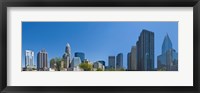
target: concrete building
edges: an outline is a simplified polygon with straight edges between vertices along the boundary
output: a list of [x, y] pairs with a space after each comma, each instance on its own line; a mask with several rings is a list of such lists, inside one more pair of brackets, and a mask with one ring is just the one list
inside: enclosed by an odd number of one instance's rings
[[25, 50], [25, 68], [34, 68], [35, 67], [34, 64], [34, 52], [31, 50]]
[[42, 51], [38, 52], [37, 57], [37, 70], [42, 71], [47, 71], [48, 69], [48, 55], [46, 51], [47, 50], [42, 49], [44, 50], [40, 50]]
[[64, 68], [66, 69], [70, 68], [71, 60], [71, 48], [68, 42], [66, 45], [65, 52], [63, 56], [63, 59], [65, 64]]

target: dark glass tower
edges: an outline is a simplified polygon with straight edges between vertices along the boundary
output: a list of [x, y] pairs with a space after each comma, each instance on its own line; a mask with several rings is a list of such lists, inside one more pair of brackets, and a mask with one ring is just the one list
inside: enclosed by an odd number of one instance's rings
[[150, 71], [154, 70], [154, 32], [149, 31], [147, 30], [143, 30], [140, 35], [137, 42], [137, 70], [142, 71]]
[[75, 54], [75, 57], [79, 57], [81, 60], [81, 62], [83, 62], [85, 58], [85, 54], [81, 52], [75, 52], [74, 56]]
[[119, 53], [116, 58], [116, 69], [119, 70], [123, 68], [123, 54], [121, 53]]
[[108, 67], [111, 69], [116, 69], [115, 60], [115, 56], [109, 56], [108, 59]]

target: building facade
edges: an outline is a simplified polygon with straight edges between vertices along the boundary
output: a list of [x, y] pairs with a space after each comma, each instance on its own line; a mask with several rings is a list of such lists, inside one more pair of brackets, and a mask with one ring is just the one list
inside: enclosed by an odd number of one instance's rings
[[114, 69], [115, 71], [116, 67], [115, 60], [115, 56], [109, 56], [108, 59], [108, 65], [110, 69]]
[[130, 69], [128, 70], [132, 71], [136, 71], [137, 69], [137, 60], [136, 56], [137, 52], [137, 47], [136, 46], [132, 46], [130, 56]]
[[124, 69], [123, 68], [123, 55], [124, 54], [120, 53], [116, 56], [116, 70]]
[[94, 62], [93, 65], [93, 70], [95, 71], [99, 69], [101, 69], [103, 72], [105, 68], [103, 64], [97, 61], [98, 62]]
[[106, 66], [105, 63], [105, 61], [101, 60], [97, 61], [102, 64], [103, 66], [104, 64], [104, 68]]
[[37, 69], [40, 71], [47, 71], [48, 69], [48, 55], [46, 51], [47, 50], [42, 49], [44, 50], [40, 50], [42, 51], [38, 52], [37, 57]]
[[75, 71], [80, 71], [80, 67], [79, 66], [81, 63], [81, 59], [79, 57], [75, 57], [72, 59], [71, 66], [72, 70]]
[[178, 53], [174, 50], [176, 49], [173, 49], [171, 40], [170, 39], [168, 35], [169, 34], [167, 34], [164, 39], [162, 46], [162, 54], [157, 57], [157, 70], [162, 71], [178, 71]]
[[131, 61], [130, 63], [131, 57], [131, 53], [130, 51], [127, 55], [127, 70], [130, 71], [131, 69], [131, 63], [130, 65]]
[[77, 57], [78, 57], [82, 60], [80, 61], [83, 62], [85, 58], [85, 54], [81, 52], [75, 52], [74, 56]]
[[25, 50], [25, 68], [34, 68], [34, 52], [31, 50]]
[[155, 70], [154, 67], [154, 32], [149, 31], [147, 30], [143, 30], [140, 34], [140, 35], [136, 44], [137, 46], [137, 70], [140, 71], [151, 71]]
[[63, 59], [65, 64], [64, 68], [66, 69], [70, 68], [71, 60], [71, 48], [68, 42], [66, 45], [65, 52], [63, 56]]

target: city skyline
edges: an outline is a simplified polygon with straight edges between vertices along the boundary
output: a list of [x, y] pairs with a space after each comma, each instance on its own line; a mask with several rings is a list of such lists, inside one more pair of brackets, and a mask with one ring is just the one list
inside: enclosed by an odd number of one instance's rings
[[[160, 47], [162, 44], [158, 46], [156, 37], [158, 37], [156, 34], [160, 35], [158, 36], [163, 36], [160, 40], [161, 44], [162, 42], [165, 34], [169, 34], [173, 44], [173, 48], [177, 51], [178, 51], [178, 39], [177, 35], [178, 31], [177, 29], [178, 27], [178, 23], [176, 22], [69, 22], [68, 24], [75, 24], [70, 28], [77, 26], [77, 27], [81, 26], [78, 31], [79, 33], [75, 32], [78, 34], [71, 35], [69, 36], [73, 36], [75, 35], [75, 41], [77, 40], [76, 39], [80, 40], [80, 47], [76, 50], [76, 46], [73, 45], [73, 42], [69, 42], [72, 47], [71, 52], [72, 50], [71, 56], [71, 60], [74, 56], [74, 52], [81, 52], [85, 53], [85, 57], [90, 60], [94, 62], [100, 60], [106, 61], [106, 65], [108, 65], [108, 56], [112, 56], [112, 55], [116, 56], [117, 54], [122, 52], [124, 56], [123, 57], [123, 65], [126, 69], [127, 67], [127, 53], [130, 52], [132, 45], [136, 46], [136, 42], [143, 28], [141, 26], [141, 30], [135, 31], [126, 31], [126, 25], [130, 26], [129, 30], [130, 29], [131, 29], [130, 25], [134, 26], [132, 28], [136, 28], [138, 29], [136, 25], [140, 25], [144, 27], [146, 29], [153, 26], [153, 28], [152, 29], [156, 27], [159, 28], [158, 25], [165, 30], [169, 30], [170, 31], [166, 31], [162, 32], [162, 30], [154, 30], [148, 29], [149, 30], [154, 32], [155, 34], [155, 52], [154, 59], [156, 59], [156, 58], [160, 53], [161, 55], [161, 47]], [[24, 48], [30, 45], [26, 45], [28, 41], [29, 41], [28, 44], [33, 45], [29, 43], [30, 42], [34, 40], [26, 40], [22, 40], [25, 41], [25, 46], [23, 41], [23, 50], [29, 49], [34, 51], [36, 53], [43, 48], [45, 48], [48, 52], [48, 64], [50, 60], [50, 59], [56, 57], [61, 57], [62, 59], [62, 54], [64, 54], [65, 47], [60, 45], [59, 44], [59, 43], [63, 43], [62, 45], [67, 43], [71, 40], [63, 40], [59, 42], [52, 42], [55, 41], [50, 38], [61, 38], [62, 40], [62, 36], [60, 37], [56, 37], [58, 35], [54, 34], [55, 37], [48, 38], [45, 38], [45, 34], [46, 33], [42, 33], [41, 36], [44, 36], [43, 38], [46, 40], [50, 39], [51, 40], [45, 42], [41, 42], [44, 40], [39, 37], [42, 40], [36, 43], [43, 45], [43, 43], [54, 43], [52, 47], [50, 48], [55, 47], [54, 52], [55, 50], [55, 54], [51, 52], [53, 50], [49, 50], [49, 46], [45, 47], [35, 48], [34, 47], [30, 48]], [[29, 22], [24, 24], [27, 25], [31, 26], [31, 27], [24, 27], [23, 29], [23, 37], [27, 37], [31, 35], [25, 36], [24, 35], [28, 33], [24, 33], [25, 28], [26, 29], [33, 30], [29, 28], [34, 27], [36, 32], [36, 28], [41, 27], [44, 29], [46, 26], [50, 27], [48, 30], [52, 35], [53, 33], [54, 32], [50, 30], [55, 30], [56, 26], [54, 29], [49, 29], [51, 28], [50, 25], [45, 25], [48, 24], [57, 24], [57, 26], [61, 24], [61, 25], [65, 24], [64, 28], [67, 28], [66, 25], [66, 22], [41, 22]], [[114, 45], [108, 48], [110, 48], [110, 50], [107, 48], [104, 55], [106, 57], [102, 57], [96, 56], [103, 52], [102, 48], [99, 51], [99, 47], [100, 46], [104, 48], [106, 45], [101, 46], [101, 44], [97, 44], [98, 46], [95, 46], [96, 45], [94, 42], [81, 42], [82, 40], [84, 41], [85, 38], [82, 39], [78, 36], [80, 36], [80, 34], [86, 37], [86, 41], [90, 41], [88, 37], [89, 36], [94, 38], [91, 39], [96, 39], [92, 41], [100, 41], [96, 43], [100, 43], [100, 42], [102, 38], [104, 41], [109, 40], [107, 41], [112, 41], [112, 38], [117, 39], [113, 42]], [[82, 49], [79, 48], [81, 47], [85, 48], [83, 43], [87, 43], [85, 44], [91, 43], [90, 46], [93, 46], [94, 50], [90, 48], [92, 47], [88, 47], [88, 51], [77, 51]], [[126, 45], [126, 48], [119, 49], [121, 48], [124, 42], [122, 41], [125, 40], [129, 43], [131, 41], [133, 41], [129, 44], [124, 44]], [[92, 32], [88, 35], [82, 34], [85, 30], [80, 28], [85, 28], [87, 32], [87, 31]], [[91, 58], [91, 54], [87, 52], [90, 51], [93, 50], [94, 55]], [[98, 31], [101, 30], [105, 33], [103, 34], [96, 31], [98, 28]], [[102, 30], [101, 26], [105, 26], [106, 31]], [[62, 51], [60, 53], [56, 55], [56, 50]], [[129, 37], [129, 33], [126, 32], [132, 32], [132, 38], [131, 36]], [[108, 37], [107, 38], [100, 35], [107, 35]], [[110, 28], [112, 28], [119, 29], [117, 31]], [[111, 33], [114, 31], [113, 30], [120, 33]], [[104, 42], [108, 44], [109, 45], [113, 44], [112, 43]], [[96, 48], [98, 49], [96, 52], [98, 53], [94, 53]], [[106, 55], [106, 51], [109, 51], [108, 55]], [[158, 64], [153, 64], [155, 68]], [[122, 34], [122, 32], [126, 35], [128, 35], [127, 37]], [[119, 44], [114, 44], [117, 42], [115, 41], [121, 41], [116, 43], [118, 43]], [[172, 28], [168, 27], [172, 24]], [[163, 34], [159, 34], [159, 33], [159, 31], [163, 33]], [[33, 33], [29, 32], [29, 34], [35, 34]], [[122, 38], [119, 39], [120, 34]], [[128, 42], [127, 39], [122, 39], [123, 38], [128, 38]], [[94, 34], [97, 32], [98, 34], [99, 35]], [[113, 35], [114, 36], [110, 37], [108, 36]], [[155, 63], [157, 62], [155, 62], [157, 60], [154, 60], [154, 62]], [[116, 27], [118, 26], [116, 25], [120, 26], [122, 27]], [[47, 32], [47, 36], [46, 37], [49, 36]], [[172, 37], [175, 35], [177, 37]], [[175, 31], [174, 34], [172, 31]], [[71, 31], [67, 31], [65, 32], [69, 32]], [[44, 31], [46, 32], [47, 29]], [[119, 46], [115, 46], [115, 45], [117, 45]], [[36, 62], [33, 63], [36, 64]], [[82, 25], [79, 24], [84, 24]], [[147, 27], [144, 26], [149, 26]], [[170, 29], [174, 28], [171, 30]], [[174, 39], [177, 38], [176, 40]], [[173, 43], [176, 42], [175, 44]]]

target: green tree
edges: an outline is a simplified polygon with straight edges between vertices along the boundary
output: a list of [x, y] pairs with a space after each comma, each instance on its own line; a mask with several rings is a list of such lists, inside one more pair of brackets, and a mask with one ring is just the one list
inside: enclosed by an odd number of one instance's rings
[[159, 68], [158, 71], [166, 71], [167, 70], [166, 67], [161, 67], [163, 68]]
[[103, 71], [103, 69], [101, 68], [97, 68], [96, 72], [97, 71]]
[[109, 68], [105, 71], [115, 71], [115, 69], [113, 68]]
[[92, 71], [93, 67], [91, 63], [90, 65], [90, 62], [84, 62], [80, 64], [79, 67], [83, 69], [85, 71]]

